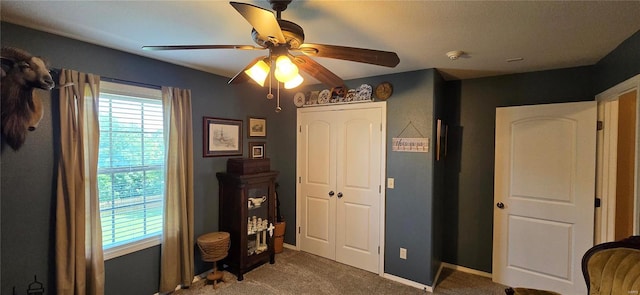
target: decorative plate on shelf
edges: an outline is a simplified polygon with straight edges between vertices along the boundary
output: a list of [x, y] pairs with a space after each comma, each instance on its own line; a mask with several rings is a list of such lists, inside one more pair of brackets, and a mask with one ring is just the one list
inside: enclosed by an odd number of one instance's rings
[[305, 103], [306, 100], [305, 95], [303, 92], [297, 92], [294, 96], [293, 101], [295, 106], [298, 107], [302, 107]]
[[389, 82], [383, 82], [379, 84], [378, 84], [375, 89], [375, 94], [377, 98], [381, 100], [385, 100], [391, 96], [393, 92], [393, 87], [391, 83]]
[[333, 87], [331, 90], [331, 98], [336, 100], [338, 102], [343, 102], [346, 95], [347, 89], [343, 86], [336, 86], [338, 87]]
[[355, 89], [349, 89], [346, 95], [345, 100], [346, 102], [350, 102], [356, 100], [356, 93], [357, 93]]
[[311, 91], [307, 100], [306, 104], [309, 105], [313, 105], [318, 103], [319, 91]]
[[372, 92], [372, 88], [371, 85], [366, 84], [362, 84], [362, 85], [358, 87], [356, 97], [358, 101], [369, 100], [371, 99]]
[[331, 91], [327, 89], [321, 91], [318, 97], [318, 104], [323, 104], [328, 103], [331, 97]]

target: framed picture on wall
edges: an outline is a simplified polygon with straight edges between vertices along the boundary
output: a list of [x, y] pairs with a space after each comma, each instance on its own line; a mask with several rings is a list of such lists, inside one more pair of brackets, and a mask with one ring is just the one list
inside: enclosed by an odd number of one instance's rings
[[248, 119], [248, 127], [247, 125], [248, 133], [248, 137], [266, 137], [266, 118], [250, 117]]
[[241, 120], [216, 118], [208, 117], [203, 117], [203, 157], [232, 156], [243, 155], [242, 128], [243, 121]]
[[266, 150], [266, 143], [264, 142], [249, 142], [249, 157], [253, 159], [260, 159], [265, 158]]

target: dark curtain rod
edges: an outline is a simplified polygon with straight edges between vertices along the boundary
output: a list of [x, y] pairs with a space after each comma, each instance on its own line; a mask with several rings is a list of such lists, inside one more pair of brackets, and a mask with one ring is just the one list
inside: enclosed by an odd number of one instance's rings
[[162, 87], [157, 85], [150, 84], [125, 80], [115, 78], [103, 77], [101, 75], [101, 80], [104, 81], [118, 83], [125, 84], [133, 86], [136, 86], [148, 88], [161, 90]]
[[[157, 85], [131, 81], [121, 79], [106, 77], [101, 76], [100, 80], [104, 81], [118, 83], [125, 84], [133, 86], [146, 87], [144, 88], [156, 89], [161, 90], [162, 87]], [[55, 80], [58, 81], [58, 77], [61, 73], [61, 69], [57, 68], [50, 68], [50, 71], [56, 74]]]

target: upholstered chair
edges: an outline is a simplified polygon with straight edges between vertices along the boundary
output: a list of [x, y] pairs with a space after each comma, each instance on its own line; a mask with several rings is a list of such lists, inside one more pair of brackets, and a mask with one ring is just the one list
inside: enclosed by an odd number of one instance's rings
[[640, 236], [633, 236], [623, 240], [599, 244], [588, 250], [583, 257], [582, 262], [582, 269], [586, 284], [589, 291], [588, 295], [619, 295], [640, 294]]

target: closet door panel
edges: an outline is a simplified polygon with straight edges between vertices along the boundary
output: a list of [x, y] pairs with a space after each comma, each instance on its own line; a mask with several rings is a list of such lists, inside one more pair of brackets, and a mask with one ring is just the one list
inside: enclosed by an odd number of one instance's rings
[[300, 149], [298, 157], [301, 175], [301, 206], [300, 219], [301, 223], [300, 234], [301, 250], [335, 260], [335, 231], [336, 197], [330, 194], [335, 188], [335, 128], [330, 120], [321, 113], [310, 113], [304, 116], [301, 127]]
[[371, 105], [335, 107], [306, 109], [298, 111], [298, 141], [297, 169], [299, 187], [298, 192], [298, 220], [300, 228], [298, 239], [301, 250], [379, 274], [381, 260], [379, 251], [381, 230], [382, 183], [384, 179], [384, 136], [385, 108], [383, 104]]
[[337, 149], [337, 190], [340, 197], [337, 200], [336, 260], [343, 263], [374, 272], [378, 271], [378, 264], [380, 193], [381, 122], [381, 109], [364, 109], [345, 111], [339, 120], [335, 120], [338, 129], [337, 133], [339, 137]]

